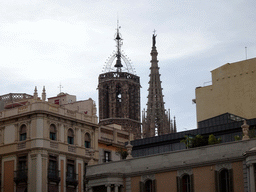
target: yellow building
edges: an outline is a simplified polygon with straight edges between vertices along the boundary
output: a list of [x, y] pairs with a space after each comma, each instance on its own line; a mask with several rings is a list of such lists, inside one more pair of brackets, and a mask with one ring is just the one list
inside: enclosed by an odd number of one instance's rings
[[[69, 109], [75, 105], [79, 106], [74, 99], [70, 101], [71, 107], [66, 103], [59, 104], [45, 101], [46, 97], [45, 89], [43, 90], [42, 99], [39, 98], [35, 89], [34, 95], [22, 94], [9, 94], [0, 96], [2, 110], [0, 110], [0, 154], [1, 192], [44, 192], [48, 191], [75, 192], [81, 192], [85, 190], [85, 168], [87, 164], [90, 165], [97, 164], [99, 158], [98, 143], [98, 126], [95, 105], [91, 105], [87, 112]], [[70, 99], [71, 96], [60, 94], [61, 98]], [[90, 98], [88, 102], [94, 103]]]
[[248, 119], [256, 118], [256, 58], [250, 59], [233, 63], [228, 63], [218, 68], [211, 71], [212, 75], [212, 85], [201, 87], [196, 87], [196, 98], [197, 122], [198, 122], [220, 115], [228, 112], [229, 113]]

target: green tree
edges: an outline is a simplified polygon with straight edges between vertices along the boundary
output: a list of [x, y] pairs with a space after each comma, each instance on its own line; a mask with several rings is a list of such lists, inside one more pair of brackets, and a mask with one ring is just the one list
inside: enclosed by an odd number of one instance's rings
[[221, 138], [219, 138], [217, 139], [212, 133], [210, 136], [209, 134], [208, 143], [209, 145], [218, 144], [221, 142]]
[[201, 135], [197, 135], [193, 138], [192, 143], [192, 147], [197, 147], [204, 146], [208, 144], [207, 141], [208, 140], [204, 140], [206, 139]]
[[235, 141], [237, 141], [241, 140], [240, 136], [239, 135], [235, 135], [234, 137]]
[[117, 148], [116, 152], [121, 158], [122, 159], [126, 159], [127, 155], [128, 157], [128, 152], [122, 148]]
[[186, 144], [185, 145], [187, 149], [191, 147], [192, 147], [192, 138], [187, 135], [185, 135], [185, 138], [179, 142]]

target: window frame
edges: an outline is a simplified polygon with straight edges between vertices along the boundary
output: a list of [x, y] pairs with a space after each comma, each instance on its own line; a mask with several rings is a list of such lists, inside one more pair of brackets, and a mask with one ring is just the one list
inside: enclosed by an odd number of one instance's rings
[[[74, 130], [71, 128], [69, 128], [67, 132], [67, 143], [71, 145], [74, 145], [74, 139], [75, 135], [74, 134]], [[71, 133], [68, 131], [72, 131], [72, 135], [68, 133]]]
[[55, 124], [51, 124], [49, 128], [49, 134], [50, 140], [56, 141], [57, 139], [57, 128]]
[[19, 132], [19, 141], [26, 141], [27, 137], [27, 126], [24, 124], [23, 123], [20, 127]]

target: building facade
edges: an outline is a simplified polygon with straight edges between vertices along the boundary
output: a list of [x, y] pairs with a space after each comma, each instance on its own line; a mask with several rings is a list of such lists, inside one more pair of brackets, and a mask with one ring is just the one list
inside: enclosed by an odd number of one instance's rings
[[254, 59], [250, 59], [234, 63], [228, 63], [218, 68], [211, 71], [212, 75], [212, 85], [203, 87], [197, 87], [195, 91], [196, 93], [196, 99], [194, 100], [196, 103], [197, 119], [197, 123], [205, 120], [222, 114], [227, 112], [244, 118], [249, 119], [255, 118], [256, 110], [256, 58], [252, 58]]
[[125, 146], [125, 143], [131, 140], [133, 140], [133, 134], [127, 132], [121, 129], [121, 126], [115, 124], [113, 125], [104, 126], [102, 124], [99, 128], [99, 138], [98, 142], [99, 154], [99, 164], [103, 163], [107, 163], [113, 161], [118, 161], [126, 158], [127, 153], [127, 150]]
[[[99, 103], [99, 124], [104, 125], [117, 124], [122, 126], [122, 129], [128, 132], [133, 133], [135, 138], [137, 139], [141, 138], [140, 106], [140, 78], [136, 75], [135, 75], [132, 67], [128, 60], [121, 50], [122, 41], [118, 26], [115, 40], [117, 44], [117, 50], [112, 56], [109, 61], [106, 65], [104, 71], [105, 73], [99, 75], [98, 85]], [[116, 60], [116, 64], [112, 67], [111, 67], [113, 60]], [[125, 64], [123, 66], [122, 61], [123, 60]]]
[[255, 191], [255, 184], [256, 142], [255, 138], [250, 140], [244, 140], [195, 148], [157, 154], [110, 163], [90, 166], [87, 169], [88, 188], [90, 192], [146, 192], [150, 191], [155, 192], [217, 192], [242, 192]]
[[[27, 98], [14, 102], [5, 105], [5, 109], [0, 112], [0, 154], [1, 192], [36, 192], [56, 191], [67, 192], [80, 192], [85, 191], [86, 185], [85, 178], [86, 166], [96, 164], [99, 158], [98, 143], [98, 126], [95, 122], [95, 116], [68, 109], [57, 104], [45, 101], [46, 94], [43, 90], [42, 99], [38, 98], [36, 88], [33, 98]], [[18, 97], [14, 94], [11, 94], [10, 97]]]

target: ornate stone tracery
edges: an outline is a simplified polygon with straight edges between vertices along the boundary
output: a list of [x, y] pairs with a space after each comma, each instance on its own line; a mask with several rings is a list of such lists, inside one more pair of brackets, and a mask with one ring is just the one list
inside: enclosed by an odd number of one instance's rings
[[[102, 125], [117, 124], [121, 125], [123, 130], [133, 133], [135, 139], [141, 139], [140, 106], [140, 78], [137, 76], [128, 72], [122, 72], [122, 67], [121, 61], [117, 53], [116, 58], [117, 56], [116, 72], [111, 71], [99, 75], [99, 82], [98, 86], [99, 100], [99, 123]], [[118, 40], [119, 31], [118, 31], [116, 40]]]

